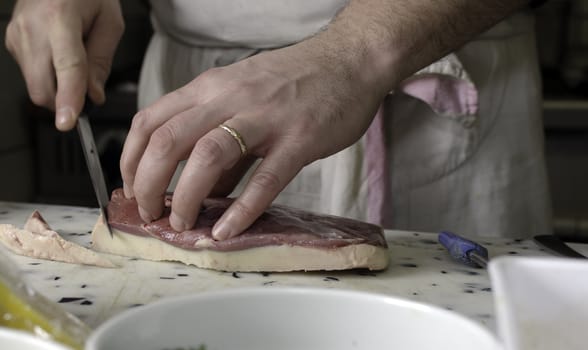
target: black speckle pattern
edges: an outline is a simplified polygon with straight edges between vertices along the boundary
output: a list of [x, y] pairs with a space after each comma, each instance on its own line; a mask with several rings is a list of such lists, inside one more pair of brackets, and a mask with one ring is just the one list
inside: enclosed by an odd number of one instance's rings
[[57, 302], [60, 303], [69, 303], [83, 300], [86, 298], [80, 297], [63, 297]]
[[322, 280], [327, 281], [339, 281], [339, 278], [334, 277], [330, 276], [327, 276]]
[[359, 269], [355, 271], [357, 272], [356, 273], [361, 276], [367, 276], [376, 277], [377, 275], [378, 274], [374, 272], [366, 269]]
[[[60, 301], [60, 306], [81, 318], [92, 327], [96, 327], [108, 319], [129, 308], [151, 303], [173, 296], [187, 295], [233, 288], [261, 286], [300, 287], [317, 287], [372, 292], [410, 299], [418, 299], [460, 313], [492, 329], [495, 325], [493, 295], [487, 270], [469, 268], [450, 258], [444, 247], [437, 243], [437, 234], [400, 231], [386, 231], [386, 240], [389, 244], [390, 264], [386, 271], [371, 271], [364, 269], [337, 272], [249, 273], [222, 272], [202, 269], [171, 262], [153, 262], [131, 258], [115, 257], [120, 268], [106, 269], [88, 266], [80, 266], [11, 255], [33, 287], [51, 299]], [[0, 222], [21, 226], [34, 209], [38, 209], [53, 229], [71, 241], [87, 247], [91, 240], [91, 231], [99, 214], [98, 209], [0, 202]], [[487, 247], [491, 258], [503, 255], [550, 255], [530, 240], [489, 238], [475, 240]], [[469, 302], [462, 302], [465, 296]]]
[[404, 263], [400, 264], [400, 266], [410, 268], [417, 268], [418, 266], [417, 264], [409, 263]]
[[431, 245], [435, 245], [439, 244], [438, 241], [431, 239], [421, 239], [420, 242], [424, 244]]

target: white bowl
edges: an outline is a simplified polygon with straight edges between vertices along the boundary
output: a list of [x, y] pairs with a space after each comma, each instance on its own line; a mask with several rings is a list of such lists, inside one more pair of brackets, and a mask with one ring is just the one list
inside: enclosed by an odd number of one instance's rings
[[494, 293], [498, 330], [499, 335], [507, 350], [526, 350], [561, 349], [572, 350], [588, 348], [588, 260], [547, 257], [500, 257], [492, 260], [489, 267]]
[[29, 333], [8, 328], [0, 327], [0, 349], [5, 350], [68, 350], [68, 348], [52, 342], [41, 339]]
[[397, 298], [367, 293], [329, 289], [285, 288], [242, 288], [169, 299], [128, 311], [115, 317], [99, 327], [91, 336], [86, 345], [87, 350], [124, 349], [128, 350], [169, 349], [199, 349], [200, 345], [207, 350], [300, 349], [308, 350], [387, 349], [436, 350], [440, 349], [465, 350], [495, 350], [500, 348], [493, 335], [480, 325], [455, 313], [439, 308]]

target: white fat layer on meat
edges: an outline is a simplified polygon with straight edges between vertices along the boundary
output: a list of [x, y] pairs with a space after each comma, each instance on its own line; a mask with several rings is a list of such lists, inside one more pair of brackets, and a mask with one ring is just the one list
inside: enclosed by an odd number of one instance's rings
[[53, 231], [36, 210], [28, 219], [23, 230], [9, 224], [0, 224], [0, 242], [15, 254], [36, 258], [78, 264], [90, 265], [111, 268], [118, 267], [109, 260], [98, 253], [72, 242], [63, 239], [57, 232]]
[[234, 251], [194, 250], [183, 249], [154, 238], [138, 236], [113, 229], [114, 238], [111, 238], [101, 218], [99, 218], [92, 233], [93, 249], [107, 253], [157, 261], [177, 261], [189, 265], [194, 265], [198, 267], [224, 271], [255, 272], [313, 271], [320, 270], [343, 270], [357, 268], [366, 268], [372, 270], [381, 270], [387, 268], [389, 261], [389, 253], [386, 248], [365, 244], [358, 244], [326, 249], [299, 246], [283, 245], [265, 246]]

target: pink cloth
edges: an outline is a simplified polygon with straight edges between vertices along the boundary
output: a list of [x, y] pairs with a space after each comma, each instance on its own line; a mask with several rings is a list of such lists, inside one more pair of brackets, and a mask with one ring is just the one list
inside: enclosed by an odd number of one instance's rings
[[368, 198], [367, 216], [368, 222], [381, 225], [385, 208], [385, 196], [387, 192], [388, 180], [386, 162], [386, 151], [384, 129], [383, 110], [383, 106], [380, 106], [371, 124], [366, 133], [365, 145], [366, 153], [364, 168], [367, 168]]
[[[478, 92], [473, 83], [467, 80], [444, 74], [425, 73], [427, 74], [418, 74], [404, 81], [399, 87], [399, 91], [416, 98], [428, 104], [434, 112], [442, 116], [455, 117], [473, 115], [478, 113]], [[392, 209], [389, 206], [390, 201], [386, 196], [388, 185], [388, 167], [386, 163], [387, 156], [386, 137], [384, 130], [384, 115], [383, 106], [380, 106], [371, 124], [366, 133], [364, 167], [368, 171], [366, 176], [368, 187], [367, 216], [369, 223], [383, 225], [383, 216]]]
[[453, 116], [470, 115], [475, 115], [478, 111], [478, 94], [474, 84], [469, 81], [451, 76], [436, 74], [421, 74], [410, 78], [404, 81], [400, 86], [400, 90], [405, 93], [423, 101], [429, 105], [437, 114]]

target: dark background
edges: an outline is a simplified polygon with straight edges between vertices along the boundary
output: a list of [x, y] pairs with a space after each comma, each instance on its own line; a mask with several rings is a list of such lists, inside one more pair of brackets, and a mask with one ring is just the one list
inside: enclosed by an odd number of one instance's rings
[[[551, 0], [536, 10], [538, 43], [543, 78], [546, 149], [556, 228], [557, 232], [583, 232], [588, 235], [588, 0]], [[33, 106], [29, 101], [19, 69], [2, 44], [0, 54], [0, 200], [95, 206], [96, 202], [76, 133], [60, 133], [55, 130], [51, 113]], [[146, 1], [136, 0], [121, 1], [126, 23], [126, 30], [115, 57], [111, 76], [107, 85], [107, 104], [91, 112], [91, 119], [109, 188], [121, 186], [118, 164], [121, 147], [136, 107], [136, 85], [143, 55], [151, 33], [151, 29]], [[4, 39], [14, 0], [0, 1], [0, 34]]]

